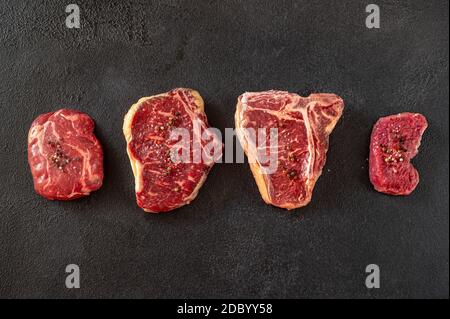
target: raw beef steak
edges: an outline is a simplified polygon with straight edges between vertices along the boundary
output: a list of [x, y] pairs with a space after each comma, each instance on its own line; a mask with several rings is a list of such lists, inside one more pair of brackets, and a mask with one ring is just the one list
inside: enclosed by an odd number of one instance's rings
[[[125, 117], [123, 129], [127, 144], [127, 150], [135, 179], [135, 188], [137, 204], [147, 212], [164, 212], [169, 211], [189, 203], [196, 197], [211, 168], [214, 163], [214, 159], [206, 159], [202, 157], [198, 161], [194, 160], [194, 150], [205, 152], [206, 139], [199, 141], [195, 127], [205, 133], [208, 128], [207, 118], [204, 109], [204, 103], [198, 92], [190, 89], [179, 88], [163, 94], [143, 98], [133, 105]], [[173, 158], [173, 150], [177, 141], [171, 137], [171, 133], [182, 128], [188, 133], [188, 150], [189, 160], [178, 161]], [[222, 144], [215, 134], [209, 134], [207, 137], [222, 148]]]
[[103, 178], [103, 153], [101, 145], [94, 134], [94, 121], [86, 114], [78, 111], [67, 109], [62, 109], [55, 112], [40, 115], [32, 123], [28, 136], [28, 159], [34, 182], [34, 187], [37, 193], [48, 199], [55, 200], [71, 200], [88, 195], [102, 186]]
[[[314, 186], [322, 171], [326, 158], [328, 148], [329, 136], [343, 112], [344, 104], [341, 98], [333, 94], [313, 94], [305, 98], [293, 93], [272, 90], [264, 92], [246, 93], [239, 97], [235, 117], [237, 134], [249, 160], [250, 166], [260, 192], [264, 201], [269, 204], [288, 209], [292, 209], [304, 206], [310, 202]], [[266, 148], [262, 150], [276, 156], [278, 162], [276, 170], [266, 173], [264, 166], [258, 158], [259, 148], [261, 143], [255, 144], [248, 129], [257, 131], [259, 127], [264, 130], [277, 129], [278, 133], [278, 142], [275, 148]], [[266, 132], [268, 139], [270, 132]]]
[[423, 115], [415, 113], [403, 113], [380, 118], [374, 126], [371, 137], [369, 164], [369, 173], [371, 182], [377, 191], [392, 195], [409, 195], [416, 187], [419, 181], [419, 174], [410, 161], [418, 152], [422, 136], [427, 127], [427, 120]]

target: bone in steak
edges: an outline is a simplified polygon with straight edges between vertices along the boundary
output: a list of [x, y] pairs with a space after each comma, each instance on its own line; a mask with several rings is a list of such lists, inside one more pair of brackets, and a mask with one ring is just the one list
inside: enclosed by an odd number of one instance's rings
[[103, 153], [101, 145], [94, 134], [94, 122], [87, 114], [74, 110], [62, 109], [57, 111], [40, 115], [32, 123], [28, 136], [28, 159], [32, 174], [36, 192], [47, 199], [55, 200], [71, 200], [88, 195], [102, 186], [103, 176]]
[[[246, 93], [239, 97], [235, 117], [238, 137], [249, 160], [250, 166], [260, 192], [264, 201], [269, 204], [288, 209], [292, 209], [304, 206], [310, 202], [314, 186], [321, 173], [325, 163], [329, 140], [329, 136], [343, 112], [344, 104], [341, 98], [333, 94], [313, 94], [305, 98], [289, 92], [271, 90], [266, 92]], [[278, 129], [278, 144], [276, 149], [272, 150], [278, 158], [277, 168], [274, 172], [266, 173], [262, 170], [262, 165], [258, 160], [255, 145], [244, 129], [255, 129], [262, 128], [267, 129], [274, 128]]]
[[[135, 179], [135, 188], [137, 204], [147, 212], [166, 212], [190, 203], [196, 197], [214, 162], [203, 158], [199, 161], [193, 160], [194, 144], [198, 136], [194, 137], [195, 133], [194, 126], [198, 125], [203, 132], [209, 127], [204, 109], [204, 103], [198, 92], [190, 89], [179, 88], [166, 93], [140, 99], [137, 103], [133, 105], [125, 117], [123, 129], [127, 144], [127, 150]], [[185, 129], [189, 134], [189, 157], [192, 161], [173, 161], [172, 152], [176, 141], [170, 136], [173, 129]], [[197, 146], [204, 152], [205, 140], [201, 141]], [[211, 138], [223, 147], [220, 141], [214, 133]]]
[[415, 113], [403, 113], [380, 118], [374, 126], [371, 137], [369, 164], [369, 173], [371, 182], [376, 190], [380, 192], [392, 195], [408, 195], [415, 189], [419, 182], [419, 174], [410, 161], [418, 152], [422, 136], [427, 127], [427, 120], [423, 115]]

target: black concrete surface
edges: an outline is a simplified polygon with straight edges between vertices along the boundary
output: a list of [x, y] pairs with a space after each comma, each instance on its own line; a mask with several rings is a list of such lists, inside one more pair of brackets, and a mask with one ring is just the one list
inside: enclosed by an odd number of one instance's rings
[[[207, 297], [292, 298], [309, 297], [428, 298], [449, 296], [449, 14], [449, 1], [176, 1], [87, 1], [29, 1], [1, 0], [0, 5], [0, 178], [0, 298], [52, 297], [75, 298], [89, 297], [174, 298]], [[327, 163], [310, 205], [291, 213], [263, 204], [247, 164], [216, 164], [195, 202], [170, 214], [154, 215], [144, 213], [135, 205], [132, 175], [121, 130], [123, 117], [130, 105], [142, 97], [182, 86], [196, 88], [203, 95], [210, 124], [222, 130], [232, 126], [236, 97], [244, 91], [278, 88], [306, 95], [312, 92], [334, 92], [346, 100], [345, 114], [333, 134]], [[26, 156], [28, 128], [37, 114], [71, 106], [90, 114], [96, 122], [96, 133], [104, 146], [106, 176], [103, 188], [84, 199], [71, 202], [49, 202], [34, 193]], [[378, 117], [404, 111], [422, 112], [429, 120], [420, 153], [414, 161], [422, 180], [410, 197], [393, 197], [376, 193], [369, 184], [367, 163], [370, 129]], [[65, 266], [74, 262], [81, 267], [81, 289], [65, 289]], [[76, 2], [81, 8], [81, 29], [65, 28], [65, 5]], [[365, 266], [374, 263], [381, 267], [381, 289], [370, 290], [365, 287]], [[365, 6], [374, 2], [381, 7], [381, 29], [365, 28]]]

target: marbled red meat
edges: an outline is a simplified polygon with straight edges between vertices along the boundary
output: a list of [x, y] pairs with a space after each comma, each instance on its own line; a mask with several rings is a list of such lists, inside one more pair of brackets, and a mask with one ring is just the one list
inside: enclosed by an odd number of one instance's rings
[[380, 118], [374, 126], [371, 137], [369, 164], [369, 170], [370, 180], [376, 190], [380, 192], [392, 195], [408, 195], [415, 189], [419, 182], [419, 174], [410, 161], [418, 152], [422, 136], [428, 125], [426, 119], [423, 115], [416, 113], [403, 113]]
[[57, 111], [40, 115], [32, 123], [28, 136], [28, 159], [34, 182], [34, 187], [37, 193], [48, 199], [65, 200], [71, 200], [88, 195], [102, 186], [103, 178], [103, 151], [100, 143], [94, 134], [94, 122], [87, 114], [74, 110], [62, 109]]
[[[344, 104], [341, 98], [333, 94], [313, 94], [305, 98], [293, 93], [271, 90], [273, 91], [246, 93], [239, 97], [235, 118], [238, 136], [249, 159], [251, 169], [264, 201], [269, 204], [288, 209], [292, 209], [304, 206], [310, 202], [314, 186], [322, 171], [326, 158], [330, 135], [343, 111]], [[278, 144], [276, 148], [266, 151], [276, 155], [277, 160], [277, 169], [269, 173], [263, 172], [263, 165], [256, 157], [256, 145], [244, 129], [263, 130], [278, 129]]]
[[[222, 146], [221, 142], [215, 134], [209, 134], [209, 139], [199, 141], [195, 137], [194, 126], [198, 125], [202, 133], [207, 133], [208, 124], [203, 101], [199, 93], [193, 90], [180, 88], [166, 93], [150, 97], [143, 98], [133, 105], [125, 117], [123, 129], [127, 144], [127, 149], [135, 179], [135, 188], [137, 204], [147, 212], [166, 212], [190, 203], [197, 195], [200, 188], [205, 180], [215, 160], [201, 157], [200, 161], [194, 161], [195, 142], [201, 152], [205, 152], [205, 144], [212, 139], [215, 144]], [[177, 141], [171, 138], [171, 132], [177, 129], [184, 129], [189, 135], [189, 155], [190, 161], [174, 161], [171, 153]]]

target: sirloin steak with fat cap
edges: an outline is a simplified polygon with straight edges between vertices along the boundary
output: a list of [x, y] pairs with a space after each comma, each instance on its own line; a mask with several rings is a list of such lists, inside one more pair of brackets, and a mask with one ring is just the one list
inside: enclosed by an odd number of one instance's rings
[[[321, 173], [325, 163], [329, 140], [329, 136], [342, 114], [344, 107], [343, 101], [339, 96], [332, 94], [313, 94], [305, 98], [293, 93], [272, 90], [264, 92], [253, 92], [245, 93], [239, 97], [235, 117], [237, 135], [249, 160], [251, 170], [263, 199], [266, 203], [283, 208], [292, 209], [304, 206], [310, 202], [314, 186]], [[272, 150], [278, 159], [277, 168], [274, 172], [267, 173], [263, 172], [263, 165], [258, 159], [256, 145], [246, 129], [263, 129], [268, 130], [272, 128], [278, 129], [278, 141], [276, 149]], [[267, 149], [263, 151], [272, 152]]]
[[376, 190], [380, 192], [392, 195], [410, 195], [419, 183], [419, 174], [410, 161], [418, 152], [422, 136], [428, 125], [426, 119], [423, 115], [416, 113], [401, 113], [399, 114], [380, 118], [374, 126], [371, 137], [369, 164], [369, 172], [370, 180]]
[[71, 200], [88, 195], [102, 186], [103, 178], [103, 151], [100, 143], [94, 134], [94, 122], [87, 114], [74, 110], [62, 109], [57, 111], [40, 115], [32, 123], [28, 136], [28, 159], [36, 192], [47, 199], [56, 200]]
[[[147, 212], [166, 212], [190, 203], [197, 195], [214, 163], [214, 159], [201, 157], [200, 161], [194, 161], [194, 150], [205, 153], [205, 145], [212, 140], [215, 145], [220, 145], [221, 152], [222, 143], [215, 134], [207, 134], [207, 140], [198, 138], [195, 127], [207, 133], [209, 128], [206, 115], [204, 111], [204, 102], [198, 92], [190, 89], [178, 88], [166, 93], [142, 98], [131, 107], [124, 120], [123, 130], [127, 144], [127, 150], [135, 179], [135, 188], [137, 204]], [[183, 129], [189, 133], [189, 158], [193, 161], [174, 161], [172, 150], [177, 141], [173, 140], [170, 135], [173, 129]]]

